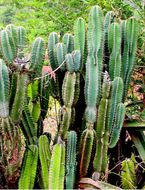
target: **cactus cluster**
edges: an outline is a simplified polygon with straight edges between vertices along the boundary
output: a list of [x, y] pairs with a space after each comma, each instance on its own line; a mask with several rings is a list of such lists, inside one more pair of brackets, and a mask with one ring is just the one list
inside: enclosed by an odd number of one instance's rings
[[[24, 135], [25, 145], [25, 151], [18, 185], [20, 189], [31, 189], [39, 187], [43, 189], [72, 189], [76, 187], [78, 179], [92, 174], [93, 181], [99, 180], [100, 176], [104, 175], [108, 166], [108, 148], [114, 148], [118, 141], [123, 124], [125, 113], [125, 107], [124, 102], [126, 97], [131, 75], [135, 64], [135, 57], [137, 42], [138, 23], [134, 18], [130, 18], [126, 21], [119, 23], [115, 19], [115, 12], [109, 11], [104, 18], [103, 12], [99, 6], [94, 6], [90, 11], [87, 27], [84, 18], [78, 18], [74, 25], [74, 35], [67, 33], [61, 38], [56, 32], [49, 33], [47, 51], [44, 40], [40, 37], [35, 39], [31, 49], [31, 53], [27, 54], [28, 49], [27, 45], [26, 30], [22, 27], [16, 27], [13, 25], [8, 25], [4, 30], [0, 31], [0, 93], [0, 125], [2, 140], [0, 143], [2, 151], [6, 148], [5, 155], [2, 156], [2, 161], [8, 170], [4, 174], [9, 175], [19, 167], [20, 163], [19, 158], [15, 170], [10, 161], [13, 157], [13, 153], [16, 148], [20, 153], [21, 147], [18, 149], [18, 144], [22, 145], [20, 136]], [[58, 128], [54, 141], [52, 141], [50, 134], [43, 134], [43, 122], [47, 115], [49, 104], [49, 95], [58, 100], [60, 106]], [[55, 76], [51, 78], [43, 70], [45, 55], [47, 52], [52, 73], [55, 72]]]

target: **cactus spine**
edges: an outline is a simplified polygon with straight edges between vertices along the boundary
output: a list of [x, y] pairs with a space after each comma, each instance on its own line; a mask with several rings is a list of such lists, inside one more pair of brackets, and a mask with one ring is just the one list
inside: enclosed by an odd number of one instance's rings
[[76, 150], [77, 140], [77, 136], [75, 131], [71, 131], [68, 133], [67, 144], [67, 154], [66, 169], [66, 189], [73, 189], [75, 180], [76, 164]]

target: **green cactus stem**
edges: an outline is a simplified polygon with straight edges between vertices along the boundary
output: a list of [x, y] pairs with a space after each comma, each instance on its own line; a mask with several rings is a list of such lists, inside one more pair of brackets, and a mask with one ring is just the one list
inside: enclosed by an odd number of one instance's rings
[[71, 53], [74, 49], [74, 36], [73, 38], [72, 34], [67, 33], [65, 34], [64, 35], [62, 41], [66, 47], [66, 51], [67, 53]]
[[29, 145], [28, 149], [26, 149], [24, 156], [24, 157], [21, 173], [19, 180], [18, 187], [20, 189], [33, 189], [35, 180], [37, 167], [38, 155], [38, 147], [35, 145]]
[[112, 81], [115, 77], [119, 77], [121, 73], [121, 32], [120, 25], [117, 23], [112, 23], [110, 26], [108, 34], [108, 45], [110, 53], [109, 68], [109, 72], [110, 78]]
[[24, 27], [20, 26], [18, 27], [17, 28], [17, 41], [18, 45], [17, 43], [18, 47], [18, 48], [23, 49], [26, 45], [26, 31]]
[[22, 114], [24, 102], [26, 89], [27, 77], [27, 75], [25, 74], [18, 74], [17, 81], [17, 85], [15, 97], [12, 108], [10, 115], [13, 121], [14, 122], [16, 123], [20, 121], [20, 115]]
[[4, 118], [9, 116], [9, 76], [8, 69], [6, 65], [2, 59], [0, 59], [0, 117]]
[[49, 182], [48, 178], [49, 174], [49, 169], [51, 156], [50, 147], [50, 143], [49, 145], [48, 139], [46, 135], [41, 135], [39, 138], [38, 145], [39, 143], [39, 154], [41, 166], [41, 172], [43, 184], [43, 188], [46, 189], [50, 188], [49, 187]]
[[2, 30], [0, 33], [0, 42], [2, 54], [4, 59], [8, 64], [12, 64], [16, 56], [16, 48], [12, 38], [10, 34], [7, 30]]
[[64, 183], [65, 167], [65, 148], [63, 144], [55, 144], [53, 148], [51, 159], [49, 171], [49, 189], [59, 189], [63, 190], [64, 188]]
[[88, 169], [90, 162], [92, 150], [94, 139], [94, 130], [92, 130], [93, 127], [92, 124], [90, 129], [88, 128], [83, 131], [81, 138], [79, 153], [80, 153], [80, 177], [83, 177], [87, 175]]
[[68, 133], [67, 142], [67, 154], [66, 169], [66, 189], [73, 189], [74, 187], [75, 178], [76, 166], [76, 150], [77, 140], [77, 136], [75, 131], [71, 131]]

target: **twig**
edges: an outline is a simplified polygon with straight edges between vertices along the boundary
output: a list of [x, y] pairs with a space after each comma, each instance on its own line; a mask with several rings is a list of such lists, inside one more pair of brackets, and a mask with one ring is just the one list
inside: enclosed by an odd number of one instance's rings
[[53, 71], [49, 72], [51, 73], [45, 74], [45, 75], [40, 77], [34, 78], [34, 80], [38, 80], [46, 77], [47, 76], [48, 76], [54, 73], [61, 68], [61, 66], [65, 63], [65, 59], [59, 66], [60, 67], [58, 67]]

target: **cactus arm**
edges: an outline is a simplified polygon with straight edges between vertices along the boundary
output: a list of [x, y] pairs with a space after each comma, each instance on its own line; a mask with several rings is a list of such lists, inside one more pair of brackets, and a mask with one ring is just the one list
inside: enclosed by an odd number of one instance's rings
[[124, 42], [123, 45], [123, 59], [122, 64], [123, 72], [122, 74], [124, 82], [125, 83], [124, 88], [123, 100], [124, 102], [127, 94], [127, 93], [130, 80], [131, 74], [132, 74], [135, 63], [135, 55], [137, 47], [137, 42], [138, 32], [139, 28], [138, 23], [134, 18], [130, 18], [125, 22], [127, 23], [122, 24], [122, 34]]
[[43, 185], [44, 189], [48, 189], [49, 185], [49, 181], [48, 179], [49, 173], [49, 169], [51, 156], [49, 144], [47, 136], [43, 135], [42, 134], [39, 138], [38, 145], [39, 143], [39, 155], [41, 166], [41, 170]]
[[38, 149], [36, 145], [30, 145], [28, 151], [27, 149], [24, 157], [24, 160], [21, 173], [18, 186], [19, 186], [19, 189], [33, 189], [36, 173], [38, 157]]
[[27, 76], [26, 74], [19, 74], [17, 80], [17, 86], [16, 93], [12, 108], [10, 115], [13, 121], [14, 122], [18, 122], [20, 118], [20, 116], [22, 112], [24, 103], [25, 95], [26, 88]]
[[111, 100], [111, 102], [108, 119], [108, 125], [110, 133], [111, 133], [115, 117], [115, 115], [118, 103], [120, 103], [122, 101], [123, 87], [123, 83], [122, 78], [118, 77], [115, 77], [115, 78], [112, 84]]
[[1, 48], [2, 54], [5, 60], [8, 64], [11, 64], [13, 61], [16, 55], [16, 48], [10, 35], [8, 32], [9, 31], [4, 30], [3, 29], [0, 33]]
[[[57, 43], [55, 47], [55, 50], [54, 54], [55, 52], [55, 57], [57, 65], [58, 66], [59, 66], [64, 62], [66, 53], [66, 46], [62, 43]], [[65, 71], [65, 65], [63, 64], [60, 68], [61, 71]]]
[[82, 56], [81, 67], [81, 71], [83, 68], [84, 57], [85, 49], [85, 22], [83, 18], [78, 18], [75, 23], [74, 26], [74, 49], [76, 50], [80, 50]]
[[55, 144], [53, 148], [52, 155], [50, 164], [49, 175], [49, 189], [61, 189], [63, 190], [64, 173], [65, 156], [65, 147], [61, 144], [56, 144], [56, 146]]
[[18, 48], [23, 49], [25, 47], [26, 43], [26, 31], [24, 27], [20, 26], [18, 27], [17, 28], [17, 38]]
[[80, 177], [86, 176], [87, 174], [88, 169], [90, 162], [90, 161], [92, 150], [94, 138], [94, 131], [91, 129], [88, 129], [84, 130], [81, 137], [80, 150]]
[[9, 76], [8, 69], [3, 60], [1, 58], [0, 60], [0, 117], [8, 117], [9, 113]]
[[77, 140], [77, 136], [75, 131], [71, 131], [68, 133], [67, 144], [67, 154], [66, 169], [66, 189], [73, 189], [75, 180], [76, 163], [76, 148]]
[[44, 60], [45, 54], [45, 47], [44, 40], [42, 38], [38, 37], [39, 38], [36, 38], [33, 44], [31, 55], [31, 62], [30, 69], [34, 71], [36, 76], [40, 76], [42, 72], [42, 68]]
[[66, 47], [66, 49], [67, 53], [71, 53], [74, 49], [74, 36], [73, 38], [72, 34], [67, 33], [65, 34], [64, 35], [62, 41]]
[[57, 65], [56, 65], [54, 52], [55, 46], [58, 42], [58, 37], [57, 33], [53, 32], [49, 35], [48, 44], [48, 52], [50, 63], [51, 66], [53, 70], [57, 68]]
[[120, 136], [120, 132], [123, 125], [124, 118], [125, 114], [125, 105], [123, 103], [119, 103], [117, 107], [116, 115], [115, 116], [115, 120], [113, 128], [110, 139], [109, 147], [111, 148], [115, 147], [115, 146], [117, 143]]
[[110, 28], [108, 34], [108, 44], [110, 52], [109, 68], [109, 72], [111, 80], [115, 79], [113, 78], [119, 76], [120, 76], [121, 70], [121, 32], [120, 25], [117, 23], [112, 23], [110, 26]]
[[6, 26], [6, 30], [9, 32], [12, 39], [13, 43], [15, 46], [16, 49], [17, 47], [17, 31], [16, 27], [12, 24], [10, 24]]
[[62, 95], [63, 101], [65, 106], [71, 107], [73, 103], [74, 99], [74, 94], [76, 79], [76, 73], [74, 72], [71, 74], [70, 72], [66, 72], [62, 87]]

